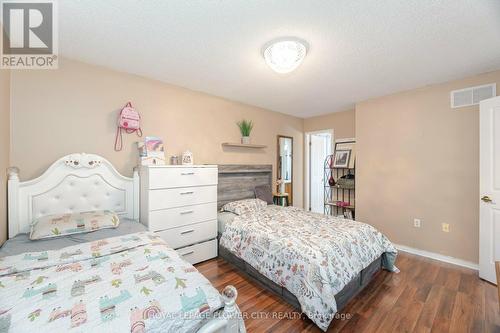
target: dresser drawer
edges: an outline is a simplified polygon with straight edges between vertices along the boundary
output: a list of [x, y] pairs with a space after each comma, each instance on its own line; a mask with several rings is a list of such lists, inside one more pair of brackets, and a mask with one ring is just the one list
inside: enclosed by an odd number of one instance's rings
[[195, 168], [183, 167], [181, 168], [152, 168], [148, 169], [149, 185], [149, 189], [155, 189], [196, 186], [216, 185], [218, 181], [218, 169], [213, 167], [209, 168]]
[[217, 240], [214, 239], [209, 241], [197, 244], [180, 249], [177, 250], [181, 258], [182, 258], [192, 264], [195, 264], [207, 260], [217, 257]]
[[193, 205], [206, 203], [217, 202], [217, 188], [216, 184], [211, 186], [192, 187], [182, 188], [178, 188], [151, 190], [149, 192], [149, 210], [156, 210]]
[[217, 224], [216, 220], [209, 221], [195, 224], [166, 230], [157, 232], [156, 234], [166, 241], [169, 246], [176, 249], [189, 245], [197, 243], [216, 238], [217, 236]]
[[174, 228], [187, 225], [217, 219], [217, 202], [202, 204], [161, 210], [157, 210], [149, 212], [147, 222], [148, 230], [153, 231], [157, 231]]

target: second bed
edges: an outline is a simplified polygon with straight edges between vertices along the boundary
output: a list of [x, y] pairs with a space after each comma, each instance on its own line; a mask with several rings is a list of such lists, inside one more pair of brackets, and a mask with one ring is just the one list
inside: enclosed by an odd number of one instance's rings
[[219, 213], [219, 255], [259, 282], [268, 289], [278, 294], [294, 307], [301, 310], [320, 328], [326, 331], [338, 312], [371, 281], [374, 275], [383, 268], [392, 271], [398, 271], [394, 264], [397, 252], [393, 244], [381, 233], [370, 225], [350, 220], [308, 212], [298, 208], [267, 205], [261, 201], [243, 200], [254, 197], [253, 190], [255, 186], [270, 184], [271, 174], [271, 166], [219, 166], [219, 201], [219, 206], [227, 211]]

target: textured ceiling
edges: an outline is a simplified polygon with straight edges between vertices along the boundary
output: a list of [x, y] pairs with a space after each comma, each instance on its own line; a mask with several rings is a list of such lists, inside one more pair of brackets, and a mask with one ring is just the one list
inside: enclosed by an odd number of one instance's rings
[[[59, 16], [60, 54], [66, 57], [156, 79], [180, 86], [284, 113], [304, 117], [344, 110], [365, 99], [467, 76], [500, 68], [500, 0], [216, 0], [167, 0], [163, 1], [115, 0], [59, 0]], [[283, 36], [294, 36], [307, 40], [310, 46], [309, 53], [299, 70], [287, 75], [276, 74], [266, 65], [261, 54], [262, 46], [270, 40]]]

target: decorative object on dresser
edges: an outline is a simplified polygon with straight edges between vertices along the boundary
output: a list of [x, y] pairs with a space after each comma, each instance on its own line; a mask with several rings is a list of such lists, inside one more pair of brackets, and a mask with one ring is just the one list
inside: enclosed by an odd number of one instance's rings
[[216, 165], [203, 165], [181, 166], [167, 165], [169, 166], [144, 166], [140, 168], [141, 198], [140, 221], [147, 226], [149, 230], [155, 232], [182, 255], [184, 259], [193, 264], [213, 258], [217, 256], [217, 197], [218, 169]]
[[148, 136], [146, 137], [144, 142], [137, 142], [139, 153], [140, 165], [165, 165], [165, 155], [163, 142], [161, 138]]
[[239, 127], [241, 135], [241, 143], [244, 144], [250, 144], [251, 142], [250, 135], [253, 128], [253, 122], [251, 121], [243, 120], [238, 122], [237, 123], [238, 128]]
[[170, 158], [170, 164], [173, 165], [177, 165], [179, 164], [179, 160], [178, 156], [174, 155], [173, 154]]
[[355, 141], [354, 137], [349, 139], [340, 139], [335, 141], [335, 149], [334, 154], [326, 157], [324, 165], [324, 179], [327, 180], [324, 185], [324, 213], [329, 215], [342, 216], [351, 219], [355, 219], [355, 158], [356, 156]]
[[182, 157], [182, 165], [193, 165], [194, 162], [193, 157], [193, 153], [191, 151], [187, 150], [188, 151], [183, 152]]

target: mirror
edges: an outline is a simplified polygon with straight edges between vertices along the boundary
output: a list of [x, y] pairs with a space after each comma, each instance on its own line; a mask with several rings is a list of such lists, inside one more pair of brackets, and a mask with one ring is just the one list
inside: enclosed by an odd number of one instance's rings
[[[293, 138], [286, 136], [278, 135], [278, 145], [277, 150], [278, 154], [277, 163], [277, 175], [278, 185], [276, 189], [276, 193], [284, 193], [288, 194], [288, 204], [292, 206], [293, 198]], [[283, 184], [279, 185], [281, 179], [282, 183]]]

